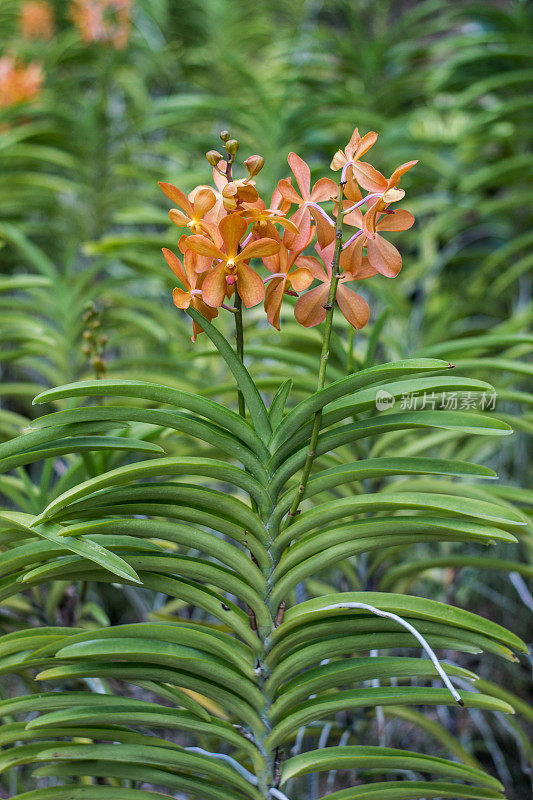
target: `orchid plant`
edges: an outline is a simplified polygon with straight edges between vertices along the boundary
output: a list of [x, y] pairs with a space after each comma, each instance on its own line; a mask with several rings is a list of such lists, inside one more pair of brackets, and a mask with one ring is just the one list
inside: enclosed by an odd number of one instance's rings
[[[17, 800], [155, 800], [180, 797], [214, 800], [292, 800], [322, 797], [332, 800], [412, 800], [416, 798], [502, 799], [502, 789], [437, 721], [410, 716], [448, 748], [449, 758], [385, 746], [374, 723], [384, 711], [403, 719], [411, 706], [450, 705], [463, 715], [471, 708], [511, 713], [507, 695], [486, 680], [477, 692], [476, 675], [459, 663], [442, 663], [436, 652], [481, 654], [486, 651], [510, 659], [527, 646], [502, 626], [457, 607], [424, 598], [376, 590], [377, 573], [356, 570], [371, 555], [382, 571], [389, 555], [418, 544], [511, 542], [525, 518], [508, 503], [488, 500], [466, 481], [459, 495], [449, 480], [495, 478], [488, 467], [432, 454], [375, 455], [380, 440], [388, 433], [437, 428], [462, 436], [510, 434], [510, 427], [490, 414], [421, 408], [381, 413], [375, 399], [380, 392], [393, 400], [408, 391], [489, 391], [488, 384], [450, 373], [451, 363], [422, 357], [370, 366], [326, 385], [328, 356], [337, 307], [355, 330], [369, 322], [369, 304], [347, 284], [379, 274], [395, 278], [402, 265], [400, 252], [381, 233], [408, 229], [413, 215], [395, 205], [405, 197], [399, 180], [416, 162], [401, 164], [388, 179], [362, 158], [377, 140], [373, 131], [361, 137], [356, 129], [344, 150], [338, 150], [330, 165], [339, 179], [322, 178], [311, 188], [310, 167], [294, 153], [288, 156], [293, 176], [280, 181], [269, 203], [260, 198], [255, 179], [264, 165], [261, 155], [245, 159], [246, 177], [234, 177], [239, 142], [222, 132], [225, 154], [209, 150], [214, 186], [198, 186], [188, 195], [168, 182], [160, 185], [174, 205], [169, 217], [180, 230], [179, 255], [165, 248], [164, 257], [181, 284], [173, 293], [174, 304], [193, 319], [193, 339], [205, 332], [236, 379], [239, 413], [206, 396], [147, 381], [99, 377], [42, 392], [35, 403], [69, 404], [37, 419], [29, 432], [0, 446], [0, 466], [7, 470], [55, 455], [119, 446], [149, 457], [79, 480], [59, 481], [52, 500], [36, 514], [0, 510], [1, 532], [5, 552], [0, 589], [3, 599], [52, 581], [73, 581], [84, 596], [90, 583], [141, 588], [165, 600], [156, 618], [121, 625], [44, 627], [8, 633], [0, 638], [0, 667], [58, 690], [0, 700], [0, 712], [11, 721], [3, 728], [0, 769], [37, 767], [35, 777], [48, 783], [13, 797]], [[244, 362], [244, 310], [264, 303], [268, 323], [279, 329], [282, 302], [293, 295], [296, 321], [306, 327], [323, 325], [316, 391], [294, 404], [290, 379], [283, 381], [268, 405]], [[178, 431], [209, 448], [209, 455], [164, 454], [170, 437]], [[214, 320], [224, 312], [235, 316], [236, 352]], [[127, 424], [154, 431], [148, 442], [125, 435]], [[92, 344], [98, 329], [90, 308], [86, 317]], [[76, 397], [96, 397], [99, 403], [76, 406]], [[425, 658], [407, 656], [405, 648], [422, 648]], [[131, 406], [110, 401], [112, 397], [131, 398]], [[351, 582], [338, 581], [339, 567]]]

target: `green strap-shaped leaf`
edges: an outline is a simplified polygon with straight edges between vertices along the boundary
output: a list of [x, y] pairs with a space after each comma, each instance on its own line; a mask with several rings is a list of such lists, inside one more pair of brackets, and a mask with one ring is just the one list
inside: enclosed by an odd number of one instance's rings
[[[151, 622], [149, 623], [132, 623], [83, 632], [74, 632], [66, 641], [62, 638], [39, 649], [34, 654], [41, 657], [55, 656], [61, 647], [86, 642], [107, 641], [115, 637], [131, 639], [138, 638], [145, 640], [150, 639], [154, 642], [174, 643], [206, 652], [231, 664], [249, 679], [253, 679], [254, 675], [255, 660], [250, 650], [245, 645], [226, 633], [201, 624], [176, 622]], [[0, 641], [0, 648], [4, 637]]]
[[70, 786], [54, 786], [14, 795], [12, 800], [159, 800], [166, 798], [173, 800], [174, 795], [158, 792], [116, 787], [68, 785]]
[[[97, 564], [115, 575], [135, 583], [141, 583], [140, 579], [136, 572], [126, 561], [95, 542], [90, 540], [81, 540], [70, 537], [58, 537], [59, 528], [55, 525], [35, 524], [35, 519], [29, 515], [0, 510], [0, 520], [27, 534], [36, 535], [83, 557]], [[28, 526], [29, 521], [32, 527]]]
[[[313, 621], [317, 613], [326, 618], [338, 615], [338, 610], [324, 610], [324, 607], [338, 603], [361, 602], [404, 616], [438, 622], [442, 622], [491, 637], [512, 649], [522, 652], [527, 652], [527, 647], [521, 639], [498, 624], [473, 613], [438, 601], [406, 595], [380, 592], [345, 592], [312, 599], [299, 604], [291, 608], [286, 612], [281, 626], [276, 629], [276, 638], [281, 638], [291, 630], [307, 621]], [[350, 614], [361, 614], [361, 611], [353, 609], [343, 609], [343, 618], [348, 619]]]
[[[197, 549], [219, 560], [233, 569], [261, 592], [265, 591], [266, 585], [264, 576], [250, 557], [230, 543], [219, 537], [195, 527], [151, 519], [113, 519], [75, 524], [63, 529], [60, 536], [88, 536], [94, 540], [96, 534], [104, 534], [108, 531], [113, 531], [117, 534], [128, 534], [142, 542], [145, 536], [182, 544], [187, 547]], [[242, 528], [237, 532], [220, 524], [215, 517], [213, 525], [226, 534], [246, 544], [257, 559], [260, 565], [266, 569], [270, 564], [270, 559], [266, 550], [252, 536], [247, 534]], [[179, 516], [179, 509], [162, 505], [148, 504], [137, 506], [124, 505], [117, 508], [114, 512], [131, 513], [160, 514], [165, 516], [173, 511]], [[113, 507], [108, 510], [113, 514]]]
[[[52, 778], [87, 776], [118, 779], [155, 785], [165, 787], [181, 794], [185, 792], [194, 797], [198, 797], [204, 800], [243, 800], [242, 793], [216, 783], [211, 780], [205, 780], [181, 773], [175, 773], [141, 764], [124, 764], [96, 760], [94, 761], [74, 761], [54, 764], [37, 769], [33, 773], [35, 777]], [[159, 794], [155, 795], [139, 790], [124, 790], [135, 793], [135, 800], [143, 800], [147, 793], [151, 798], [156, 797], [160, 800], [168, 795]], [[117, 791], [117, 795], [94, 796], [94, 800], [101, 797], [110, 798], [122, 798], [121, 789], [116, 790], [113, 786], [113, 791]], [[68, 795], [69, 800], [71, 796], [77, 799], [77, 795]], [[172, 798], [177, 797], [173, 793]]]
[[271, 436], [272, 430], [265, 405], [261, 396], [248, 372], [227, 341], [219, 331], [205, 318], [190, 306], [187, 312], [201, 327], [213, 343], [233, 374], [239, 388], [243, 395], [250, 414], [252, 425], [264, 443], [268, 443]]
[[334, 521], [373, 511], [385, 511], [414, 509], [429, 513], [439, 513], [450, 516], [480, 520], [505, 528], [525, 525], [526, 521], [522, 514], [498, 504], [472, 498], [457, 497], [452, 495], [417, 492], [391, 492], [393, 491], [333, 500], [303, 512], [293, 524], [283, 530], [276, 539], [278, 549], [285, 547], [291, 540], [296, 539], [309, 531], [319, 529]]
[[293, 384], [293, 380], [289, 378], [282, 382], [273, 399], [268, 413], [270, 422], [274, 432], [281, 423], [286, 403], [291, 391]]
[[307, 559], [335, 547], [342, 547], [347, 543], [356, 547], [359, 540], [363, 542], [363, 550], [372, 539], [382, 539], [394, 546], [395, 537], [402, 541], [410, 536], [414, 542], [423, 541], [470, 541], [486, 544], [497, 542], [516, 542], [516, 538], [511, 534], [492, 526], [449, 517], [409, 516], [398, 516], [367, 518], [354, 521], [344, 525], [336, 525], [307, 534], [291, 545], [290, 549], [285, 550], [273, 574], [272, 583], [279, 580], [285, 573]]
[[[236, 596], [243, 600], [255, 613], [258, 624], [267, 629], [271, 626], [271, 617], [263, 599], [256, 589], [231, 570], [203, 559], [173, 554], [145, 553], [132, 553], [129, 557], [129, 563], [141, 572], [153, 571], [169, 577], [175, 575], [188, 579], [199, 580]], [[58, 563], [47, 564], [23, 573], [21, 582], [27, 584], [48, 580], [63, 573], [65, 564], [63, 560]], [[81, 580], [86, 571], [83, 562], [74, 563], [70, 562], [69, 567], [71, 576], [77, 575]], [[80, 541], [74, 538], [74, 542]]]
[[459, 779], [501, 790], [503, 788], [497, 780], [478, 769], [445, 759], [410, 751], [384, 747], [356, 746], [333, 746], [300, 754], [291, 758], [283, 764], [281, 784], [293, 778], [310, 773], [321, 772], [333, 769], [372, 769], [380, 773], [408, 770]]
[[430, 559], [421, 559], [395, 567], [391, 565], [379, 581], [379, 588], [384, 591], [388, 590], [399, 582], [404, 583], [407, 577], [409, 583], [422, 573], [430, 570], [451, 567], [460, 569], [468, 567], [486, 570], [497, 570], [507, 573], [515, 571], [528, 578], [533, 578], [533, 566], [514, 561], [483, 556], [471, 556], [458, 554], [449, 556], [443, 556]]
[[[295, 731], [302, 726], [319, 719], [330, 716], [341, 711], [352, 710], [365, 707], [374, 707], [401, 703], [405, 705], [455, 705], [455, 701], [446, 689], [429, 687], [425, 688], [406, 686], [404, 687], [376, 687], [341, 692], [317, 697], [299, 704], [276, 724], [265, 740], [265, 747], [272, 748], [280, 744]], [[480, 693], [462, 692], [461, 697], [466, 707], [479, 708], [506, 713], [514, 713], [512, 707], [503, 701]]]
[[[432, 395], [436, 398], [433, 402], [438, 410], [441, 399], [439, 394], [463, 391], [475, 392], [479, 394], [493, 392], [493, 387], [486, 382], [469, 378], [437, 375], [432, 377], [414, 378], [403, 381], [399, 380], [379, 385], [379, 391], [386, 392], [397, 400], [405, 395], [418, 395], [421, 402], [424, 394]], [[368, 388], [357, 391], [352, 395], [338, 400], [325, 407], [322, 419], [322, 429], [340, 421], [364, 411], [376, 409], [376, 396], [378, 389], [374, 388]], [[312, 423], [307, 423], [299, 428], [291, 438], [300, 437], [311, 430]], [[432, 408], [430, 399], [427, 408]]]
[[[485, 415], [465, 412], [431, 411], [420, 411], [392, 414], [385, 414], [334, 428], [319, 435], [316, 452], [318, 456], [355, 441], [391, 431], [425, 428], [440, 428], [466, 434], [493, 435], [509, 435], [513, 430], [505, 423]], [[292, 453], [292, 444], [289, 440], [286, 445], [282, 445], [272, 457], [269, 467], [274, 473], [270, 483], [270, 490], [273, 495], [279, 491], [287, 480], [304, 465], [307, 455], [307, 449], [303, 448]]]
[[[59, 660], [85, 661], [89, 659], [108, 663], [126, 661], [161, 665], [190, 672], [199, 677], [203, 677], [230, 690], [240, 696], [258, 710], [264, 706], [264, 700], [250, 675], [246, 676], [217, 655], [185, 644], [144, 637], [127, 637], [117, 631], [115, 638], [96, 637], [72, 643], [71, 640], [55, 654]], [[182, 639], [186, 640], [185, 632]]]
[[192, 415], [176, 411], [146, 409], [131, 407], [119, 406], [117, 407], [85, 407], [52, 413], [32, 422], [32, 427], [37, 429], [74, 424], [82, 422], [116, 421], [118, 425], [123, 422], [138, 422], [178, 431], [204, 441], [241, 461], [246, 468], [265, 484], [267, 475], [265, 468], [251, 450], [233, 435], [213, 423], [204, 421]]
[[393, 782], [377, 782], [370, 785], [361, 785], [325, 795], [321, 800], [440, 800], [444, 798], [451, 798], [451, 800], [505, 800], [504, 795], [500, 791], [482, 787], [477, 787], [455, 783], [450, 783], [427, 781], [397, 781]]
[[107, 487], [124, 485], [137, 480], [158, 476], [199, 475], [231, 484], [242, 489], [252, 496], [264, 512], [270, 511], [270, 499], [263, 488], [256, 480], [241, 469], [217, 460], [197, 457], [183, 458], [168, 457], [142, 463], [123, 466], [86, 481], [65, 492], [50, 503], [37, 520], [39, 522], [54, 518], [56, 512], [66, 507], [72, 502], [86, 497], [94, 492]]
[[109, 396], [133, 397], [156, 401], [179, 408], [185, 408], [210, 420], [231, 432], [241, 439], [260, 457], [268, 454], [265, 447], [249, 423], [232, 410], [200, 395], [163, 385], [143, 381], [106, 379], [101, 379], [73, 383], [45, 391], [34, 398], [34, 405], [72, 397]]
[[358, 389], [371, 385], [376, 385], [387, 380], [411, 374], [427, 372], [440, 372], [449, 368], [450, 364], [443, 360], [421, 358], [389, 363], [368, 368], [346, 378], [335, 382], [299, 403], [287, 416], [277, 430], [272, 438], [270, 448], [273, 452], [284, 442], [317, 411], [340, 397], [351, 394]]
[[[176, 512], [167, 515], [173, 518], [179, 518], [181, 512], [186, 513], [186, 509], [199, 512], [198, 521], [226, 533], [239, 541], [244, 541], [243, 528], [260, 542], [267, 544], [269, 540], [265, 526], [251, 508], [247, 504], [225, 492], [179, 481], [172, 483], [143, 483], [125, 487], [104, 489], [68, 506], [61, 518], [70, 517], [82, 517], [104, 516], [101, 508], [112, 509], [104, 513], [120, 514], [132, 513], [123, 509], [127, 506], [138, 504], [145, 504], [151, 508], [144, 513], [164, 517], [172, 506], [176, 506]], [[220, 520], [221, 528], [213, 524], [216, 519]], [[156, 512], [160, 506], [160, 513]], [[199, 514], [203, 511], [205, 516]]]
[[[438, 673], [430, 659], [386, 656], [373, 657], [346, 658], [306, 670], [283, 685], [270, 708], [269, 717], [274, 721], [285, 715], [297, 704], [311, 695], [321, 693], [332, 688], [337, 688], [368, 680], [380, 679], [389, 681], [393, 678], [435, 677]], [[454, 665], [445, 664], [447, 675], [457, 675], [467, 678], [476, 679], [475, 674]]]
[[[356, 482], [373, 478], [383, 478], [395, 475], [419, 474], [424, 475], [444, 475], [476, 477], [488, 479], [497, 477], [494, 471], [487, 467], [463, 461], [424, 457], [394, 457], [370, 458], [362, 461], [339, 465], [313, 474], [307, 484], [304, 498], [309, 498], [321, 492], [347, 483]], [[278, 501], [271, 520], [271, 526], [276, 527], [290, 507], [294, 498], [294, 490], [288, 490]]]
[[[148, 676], [152, 679], [190, 690], [211, 700], [237, 718], [243, 725], [248, 725], [259, 740], [263, 739], [265, 727], [257, 710], [250, 705], [245, 699], [217, 683], [212, 682], [196, 674], [167, 666], [134, 661], [134, 663], [89, 660], [61, 666], [49, 667], [36, 675], [38, 681], [72, 680], [77, 681], [82, 678], [93, 677], [104, 680], [110, 679], [138, 684]], [[29, 660], [26, 666], [35, 666]]]
[[9, 471], [20, 465], [24, 465], [67, 454], [102, 451], [117, 451], [142, 452], [157, 455], [164, 453], [164, 449], [155, 443], [130, 438], [109, 436], [103, 437], [92, 436], [78, 437], [73, 437], [65, 439], [54, 439], [48, 443], [47, 447], [27, 450], [20, 454], [0, 460], [0, 471], [5, 472]]

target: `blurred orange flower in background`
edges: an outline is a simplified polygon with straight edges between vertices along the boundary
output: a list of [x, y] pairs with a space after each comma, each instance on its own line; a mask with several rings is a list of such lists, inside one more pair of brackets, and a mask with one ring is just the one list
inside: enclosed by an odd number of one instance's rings
[[40, 94], [44, 78], [42, 66], [36, 61], [26, 65], [16, 60], [13, 56], [5, 55], [0, 58], [0, 108], [10, 107], [36, 98]]
[[46, 0], [27, 0], [27, 2], [23, 2], [20, 9], [19, 22], [19, 28], [22, 36], [26, 39], [37, 39], [50, 40], [54, 33], [54, 13], [53, 9]]
[[131, 26], [131, 13], [133, 5], [133, 0], [72, 0], [71, 7], [71, 14], [84, 42], [88, 43], [97, 42], [112, 44], [116, 49], [124, 49], [128, 43]]

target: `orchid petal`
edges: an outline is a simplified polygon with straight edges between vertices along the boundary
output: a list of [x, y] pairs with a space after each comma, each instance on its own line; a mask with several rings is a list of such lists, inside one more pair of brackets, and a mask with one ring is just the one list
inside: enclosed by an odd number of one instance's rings
[[217, 308], [223, 303], [226, 295], [226, 272], [224, 264], [220, 264], [207, 273], [202, 286], [202, 298], [207, 305]]
[[321, 261], [317, 258], [313, 256], [302, 256], [298, 258], [298, 267], [304, 268], [312, 274], [313, 278], [323, 282], [325, 282], [329, 280], [328, 276]]
[[173, 252], [166, 248], [162, 248], [162, 252], [167, 263], [171, 269], [178, 278], [183, 284], [183, 285], [188, 287], [190, 285], [187, 279], [187, 277], [181, 262]]
[[370, 164], [365, 162], [355, 162], [352, 168], [356, 179], [363, 188], [370, 192], [383, 191], [387, 188], [387, 180], [383, 175]]
[[226, 252], [229, 257], [234, 257], [237, 255], [239, 243], [243, 237], [248, 227], [246, 222], [239, 214], [231, 214], [221, 220], [219, 227], [225, 247]]
[[317, 209], [311, 207], [310, 212], [316, 224], [316, 231], [318, 240], [321, 246], [324, 247], [334, 240], [335, 236], [335, 230], [334, 226], [327, 222], [327, 221]]
[[319, 179], [315, 184], [311, 192], [310, 199], [314, 202], [322, 202], [334, 199], [338, 193], [338, 188], [336, 183], [330, 178], [325, 177]]
[[241, 298], [246, 308], [252, 307], [263, 301], [265, 294], [265, 287], [262, 278], [246, 263], [240, 263], [237, 268], [236, 272], [237, 278], [237, 289]]
[[171, 209], [169, 212], [169, 217], [171, 221], [179, 227], [183, 228], [187, 227], [190, 220], [188, 216], [181, 211], [177, 209]]
[[194, 235], [189, 237], [186, 242], [186, 247], [196, 253], [202, 256], [210, 256], [211, 258], [224, 259], [224, 255], [220, 249], [212, 241], [206, 237], [201, 235]]
[[288, 162], [295, 177], [302, 196], [306, 200], [310, 200], [310, 182], [311, 178], [310, 173], [310, 168], [304, 160], [295, 153], [291, 152], [288, 157]]
[[329, 295], [330, 285], [329, 281], [320, 286], [316, 287], [301, 295], [298, 299], [295, 306], [295, 316], [298, 322], [305, 327], [311, 327], [320, 323], [325, 319], [326, 311], [324, 307], [327, 303]]
[[376, 229], [382, 231], [402, 231], [411, 228], [415, 221], [414, 216], [406, 210], [402, 209], [398, 209], [386, 215], [377, 222]]
[[173, 289], [173, 301], [176, 306], [177, 307], [183, 310], [187, 309], [191, 302], [191, 296], [190, 292], [177, 288]]
[[378, 133], [371, 131], [366, 134], [359, 140], [352, 156], [353, 161], [360, 159], [359, 158], [363, 155], [374, 145], [378, 137]]
[[193, 207], [194, 209], [194, 219], [198, 220], [203, 219], [208, 212], [216, 205], [216, 197], [213, 191], [208, 188], [203, 188], [195, 194]]
[[314, 277], [310, 270], [304, 267], [298, 267], [288, 274], [288, 278], [293, 289], [298, 292], [305, 291], [311, 284], [314, 278]]
[[335, 154], [331, 162], [330, 167], [334, 172], [340, 169], [346, 164], [348, 160], [345, 154], [342, 150], [338, 150]]
[[279, 325], [280, 314], [285, 288], [286, 281], [283, 277], [271, 280], [266, 289], [264, 306], [269, 323], [278, 330], [280, 330], [280, 323]]
[[278, 252], [280, 248], [280, 243], [272, 239], [266, 238], [253, 241], [246, 245], [240, 253], [234, 259], [236, 263], [256, 257], [271, 256]]
[[342, 284], [338, 284], [336, 297], [339, 308], [346, 319], [354, 328], [359, 329], [363, 328], [368, 322], [370, 313], [368, 304], [362, 297]]
[[396, 186], [403, 175], [404, 174], [418, 163], [418, 160], [412, 160], [414, 161], [406, 162], [401, 165], [394, 171], [389, 180], [387, 184], [387, 188], [390, 188]]
[[185, 194], [174, 185], [166, 182], [158, 182], [161, 189], [165, 194], [170, 199], [186, 212], [189, 217], [192, 217], [193, 208], [191, 203]]
[[367, 240], [367, 251], [369, 260], [371, 264], [378, 272], [387, 277], [395, 277], [400, 272], [402, 265], [402, 260], [399, 252], [396, 247], [378, 234], [375, 238]]
[[289, 250], [301, 250], [302, 247], [306, 246], [309, 241], [311, 229], [311, 218], [309, 209], [306, 205], [301, 205], [290, 219], [299, 231], [298, 235], [292, 234], [289, 230], [284, 234], [283, 241]]
[[281, 197], [290, 202], [298, 205], [302, 205], [306, 201], [299, 195], [291, 184], [288, 179], [281, 179], [278, 184], [278, 190]]

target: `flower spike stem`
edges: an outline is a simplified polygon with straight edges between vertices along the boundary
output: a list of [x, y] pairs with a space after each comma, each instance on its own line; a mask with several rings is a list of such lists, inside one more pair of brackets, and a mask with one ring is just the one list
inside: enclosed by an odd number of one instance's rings
[[[236, 287], [235, 288], [235, 294], [234, 298], [235, 302], [235, 313], [236, 347], [237, 354], [242, 363], [244, 360], [244, 346], [243, 323], [242, 300]], [[245, 417], [245, 404], [244, 397], [241, 391], [238, 389], [238, 407], [240, 416]]]
[[[337, 203], [337, 216], [335, 230], [335, 246], [332, 264], [332, 277], [326, 309], [326, 314], [317, 383], [317, 392], [324, 388], [328, 361], [336, 294], [340, 275], [340, 259], [342, 251], [342, 231], [344, 211], [342, 206], [343, 192], [343, 181], [341, 173]], [[316, 447], [322, 420], [322, 411], [318, 410], [315, 414], [309, 447], [300, 483], [286, 521], [285, 527], [289, 526], [294, 520], [298, 513], [300, 504], [304, 496], [316, 453]]]

